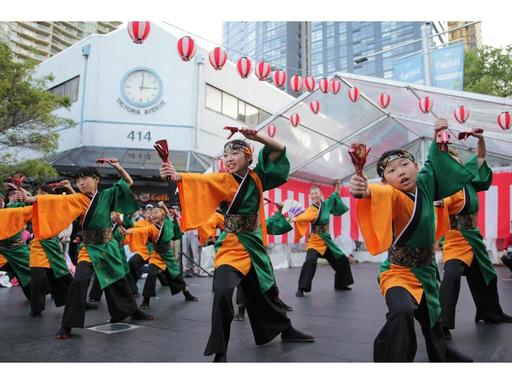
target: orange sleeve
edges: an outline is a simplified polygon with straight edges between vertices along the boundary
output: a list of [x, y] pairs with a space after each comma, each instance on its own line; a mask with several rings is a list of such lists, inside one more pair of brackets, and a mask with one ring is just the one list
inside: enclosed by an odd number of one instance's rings
[[85, 194], [79, 193], [67, 195], [39, 195], [36, 202], [33, 206], [34, 210], [33, 225], [35, 236], [42, 240], [48, 239], [57, 235], [69, 226], [70, 223], [86, 211], [90, 204], [91, 200]]
[[309, 223], [315, 220], [318, 214], [318, 208], [313, 206], [309, 206], [303, 213], [295, 217], [294, 222], [294, 226], [295, 240], [296, 242], [301, 238], [306, 235], [309, 225]]
[[456, 214], [461, 211], [464, 205], [465, 197], [464, 190], [461, 190], [456, 193], [444, 199], [443, 200], [443, 207], [436, 207], [436, 243], [444, 235], [450, 230], [450, 221], [449, 216]]
[[152, 229], [153, 225], [149, 225], [145, 224], [147, 225], [143, 225], [129, 229], [128, 233], [125, 237], [125, 244], [129, 244], [130, 251], [140, 253], [145, 257], [149, 257], [147, 250], [147, 244], [148, 240], [152, 233]]
[[211, 238], [215, 237], [216, 229], [219, 228], [223, 231], [224, 226], [224, 216], [217, 212], [215, 212], [209, 219], [207, 223], [197, 228], [198, 232], [199, 242], [200, 244], [204, 244]]
[[182, 213], [181, 222], [181, 229], [183, 232], [187, 230], [194, 229], [206, 223], [212, 214], [222, 201], [226, 201], [230, 202], [236, 194], [239, 185], [231, 175], [224, 173], [219, 173], [197, 174], [192, 173], [188, 174], [181, 174], [182, 179], [178, 183], [179, 195]]
[[384, 185], [370, 184], [369, 188], [372, 195], [368, 198], [359, 199], [357, 206], [357, 212], [358, 222], [367, 247], [369, 251], [372, 255], [376, 255], [389, 249], [393, 240], [393, 216], [394, 192], [392, 186]]
[[27, 207], [9, 208], [0, 209], [0, 240], [7, 239], [19, 233], [32, 218], [33, 212], [33, 206], [25, 206]]

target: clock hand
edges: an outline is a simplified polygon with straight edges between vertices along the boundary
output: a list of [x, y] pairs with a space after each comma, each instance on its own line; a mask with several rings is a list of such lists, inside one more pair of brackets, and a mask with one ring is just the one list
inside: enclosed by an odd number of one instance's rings
[[144, 88], [144, 73], [142, 73], [142, 82], [140, 87], [139, 87], [142, 91]]

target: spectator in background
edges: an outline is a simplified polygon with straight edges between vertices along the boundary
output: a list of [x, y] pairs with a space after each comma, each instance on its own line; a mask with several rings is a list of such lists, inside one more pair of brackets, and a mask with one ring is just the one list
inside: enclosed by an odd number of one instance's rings
[[[505, 250], [505, 254], [501, 257], [501, 260], [506, 267], [508, 267], [512, 272], [512, 233], [511, 233], [505, 238], [505, 242], [503, 248]], [[511, 224], [510, 228], [512, 228], [512, 222], [511, 220]]]
[[184, 232], [182, 239], [183, 265], [184, 277], [193, 277], [199, 275], [199, 271], [197, 265], [201, 264], [200, 263], [200, 255], [198, 235], [197, 229]]

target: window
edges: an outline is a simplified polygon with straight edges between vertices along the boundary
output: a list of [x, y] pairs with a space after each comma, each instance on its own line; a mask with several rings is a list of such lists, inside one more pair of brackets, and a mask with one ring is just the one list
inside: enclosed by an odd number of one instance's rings
[[237, 119], [238, 115], [238, 102], [237, 98], [228, 94], [223, 92], [222, 95], [222, 113], [227, 116], [234, 118], [232, 119]]
[[80, 76], [77, 76], [60, 84], [49, 89], [48, 91], [58, 96], [65, 96], [69, 97], [72, 103], [78, 101], [79, 84]]
[[258, 124], [259, 110], [255, 107], [249, 104], [246, 104], [246, 109], [245, 122], [248, 126], [252, 127], [256, 127]]
[[222, 93], [220, 90], [208, 85], [207, 84], [206, 91], [206, 99], [205, 103], [206, 107], [215, 111], [220, 112], [222, 111]]

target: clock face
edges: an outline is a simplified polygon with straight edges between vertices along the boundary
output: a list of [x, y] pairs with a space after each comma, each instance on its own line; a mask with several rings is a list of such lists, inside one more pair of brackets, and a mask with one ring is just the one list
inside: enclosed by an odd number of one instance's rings
[[160, 99], [162, 92], [162, 83], [159, 77], [155, 72], [148, 69], [134, 69], [125, 75], [122, 81], [121, 86], [122, 94], [126, 102], [136, 107], [147, 107], [153, 105]]

